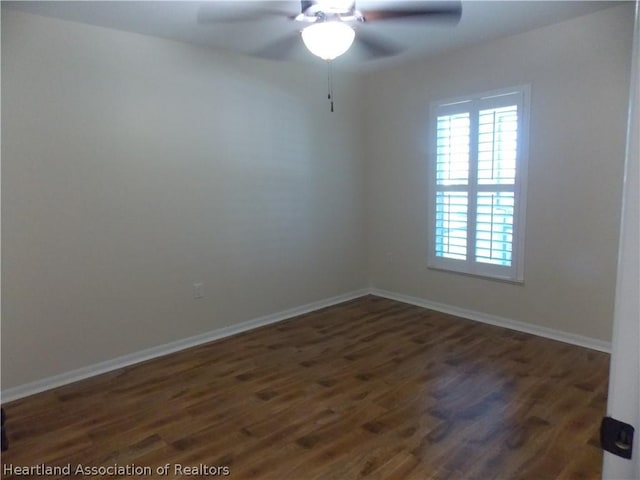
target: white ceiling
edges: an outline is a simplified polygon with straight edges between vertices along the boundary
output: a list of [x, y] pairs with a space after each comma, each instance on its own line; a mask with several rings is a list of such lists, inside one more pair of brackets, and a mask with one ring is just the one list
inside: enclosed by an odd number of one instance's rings
[[[300, 1], [218, 1], [196, 1], [44, 1], [2, 2], [3, 7], [14, 8], [32, 13], [177, 40], [203, 46], [251, 54], [257, 52], [266, 45], [300, 29], [300, 24], [287, 19], [286, 15], [300, 13]], [[488, 1], [472, 0], [463, 2], [463, 13], [459, 24], [454, 26], [445, 24], [415, 21], [394, 21], [374, 22], [357, 26], [406, 49], [399, 55], [386, 59], [368, 60], [355, 48], [335, 61], [337, 66], [362, 70], [376, 69], [424, 56], [432, 55], [482, 41], [529, 30], [617, 5], [623, 2], [599, 1]], [[267, 9], [281, 11], [283, 15], [267, 15], [262, 20], [224, 23], [204, 23], [198, 21], [198, 13], [212, 8], [223, 16], [228, 16]], [[300, 40], [300, 47], [291, 58], [295, 61], [322, 62], [305, 50]], [[383, 3], [392, 5], [394, 0]]]

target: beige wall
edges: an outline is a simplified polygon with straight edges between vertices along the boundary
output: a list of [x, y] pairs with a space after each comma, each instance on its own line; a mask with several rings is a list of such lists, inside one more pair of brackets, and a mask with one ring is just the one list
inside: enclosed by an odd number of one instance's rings
[[[225, 326], [365, 287], [363, 243], [362, 167], [359, 147], [353, 77], [336, 73], [336, 113], [330, 114], [326, 100], [326, 72], [322, 66], [299, 66], [224, 55], [170, 41], [2, 10], [2, 389], [12, 387]], [[204, 299], [193, 300], [192, 282], [204, 282]]]
[[[614, 294], [633, 11], [632, 5], [609, 9], [562, 23], [486, 43], [367, 77], [364, 87], [368, 104], [364, 115], [366, 136], [369, 258], [370, 278], [373, 287], [479, 312], [603, 340], [610, 340]], [[532, 93], [524, 285], [508, 284], [426, 269], [428, 228], [426, 178], [427, 126], [430, 101], [521, 84], [531, 84]]]

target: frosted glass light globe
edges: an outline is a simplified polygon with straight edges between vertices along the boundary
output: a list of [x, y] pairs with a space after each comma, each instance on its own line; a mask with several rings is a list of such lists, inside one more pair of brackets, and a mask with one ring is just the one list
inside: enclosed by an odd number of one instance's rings
[[349, 49], [353, 42], [355, 37], [355, 31], [350, 26], [338, 21], [328, 21], [313, 24], [303, 29], [301, 34], [304, 44], [311, 53], [325, 60], [332, 60], [343, 54]]

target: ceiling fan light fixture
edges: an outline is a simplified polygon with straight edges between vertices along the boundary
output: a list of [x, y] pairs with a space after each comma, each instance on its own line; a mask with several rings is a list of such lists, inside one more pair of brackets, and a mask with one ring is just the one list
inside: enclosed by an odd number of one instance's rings
[[303, 29], [301, 35], [306, 48], [313, 54], [325, 60], [333, 60], [346, 52], [351, 46], [355, 37], [355, 32], [352, 27], [340, 21], [326, 21], [315, 23]]

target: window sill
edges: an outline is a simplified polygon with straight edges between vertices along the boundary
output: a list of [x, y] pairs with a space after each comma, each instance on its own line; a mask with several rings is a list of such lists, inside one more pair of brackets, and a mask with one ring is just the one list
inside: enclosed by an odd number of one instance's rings
[[524, 279], [513, 279], [505, 277], [493, 276], [465, 272], [448, 269], [440, 267], [431, 266], [427, 266], [427, 270], [432, 270], [438, 272], [464, 276], [479, 279], [487, 280], [501, 283], [505, 283], [520, 286], [524, 286]]

